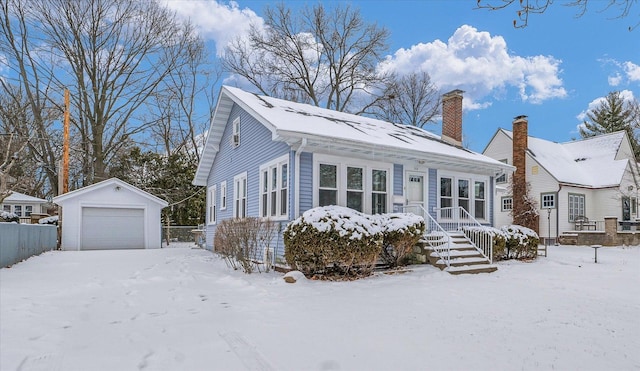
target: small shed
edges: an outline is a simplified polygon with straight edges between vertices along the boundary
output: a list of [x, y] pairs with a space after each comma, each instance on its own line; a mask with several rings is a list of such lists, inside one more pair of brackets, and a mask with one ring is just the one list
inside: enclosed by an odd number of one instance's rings
[[112, 178], [56, 197], [52, 201], [62, 207], [62, 234], [61, 249], [66, 250], [142, 249], [147, 248], [161, 248], [161, 210], [169, 204], [165, 201], [117, 178]]

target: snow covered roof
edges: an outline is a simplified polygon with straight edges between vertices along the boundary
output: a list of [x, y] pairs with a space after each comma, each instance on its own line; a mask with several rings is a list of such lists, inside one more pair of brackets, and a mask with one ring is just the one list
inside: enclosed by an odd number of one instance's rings
[[393, 158], [409, 160], [422, 160], [434, 166], [445, 164], [493, 174], [500, 172], [513, 171], [513, 167], [478, 153], [446, 143], [438, 136], [423, 129], [407, 125], [395, 124], [375, 119], [260, 95], [253, 94], [234, 87], [223, 86], [220, 95], [205, 147], [194, 181], [195, 185], [205, 185], [208, 172], [218, 151], [223, 131], [234, 103], [249, 113], [271, 131], [273, 139], [286, 142], [291, 145], [299, 144], [304, 140], [308, 141], [308, 150], [322, 147], [362, 154], [374, 153]]
[[5, 198], [3, 202], [6, 203], [47, 203], [47, 200], [31, 196], [17, 192], [12, 191], [12, 192], [9, 196]]
[[147, 192], [125, 182], [117, 178], [112, 178], [75, 190], [53, 198], [53, 203], [60, 204], [68, 200], [89, 192], [111, 186], [121, 187], [159, 204], [164, 207], [168, 205], [167, 201], [159, 198]]
[[[540, 165], [544, 168], [560, 183], [599, 188], [618, 186], [621, 182], [629, 160], [628, 158], [615, 159], [627, 134], [623, 131], [613, 133], [595, 136], [590, 138], [562, 143], [553, 142], [529, 136], [528, 141], [528, 148], [530, 153]], [[511, 131], [501, 129], [509, 138], [513, 139]]]

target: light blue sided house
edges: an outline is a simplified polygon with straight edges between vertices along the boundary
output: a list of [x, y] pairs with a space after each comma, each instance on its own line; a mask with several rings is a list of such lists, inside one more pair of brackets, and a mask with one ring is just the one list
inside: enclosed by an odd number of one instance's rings
[[340, 204], [368, 214], [410, 211], [424, 215], [430, 231], [441, 227], [445, 230], [459, 227], [462, 218], [485, 225], [493, 225], [494, 181], [496, 177], [513, 171], [513, 167], [478, 153], [462, 148], [462, 91], [456, 90], [443, 96], [443, 137], [438, 136], [419, 128], [397, 124], [250, 93], [234, 87], [223, 86], [193, 184], [207, 187], [206, 248], [212, 250], [217, 223], [229, 218], [256, 217], [268, 218], [281, 224], [275, 255], [277, 259], [283, 257], [282, 231], [287, 223], [313, 207]]

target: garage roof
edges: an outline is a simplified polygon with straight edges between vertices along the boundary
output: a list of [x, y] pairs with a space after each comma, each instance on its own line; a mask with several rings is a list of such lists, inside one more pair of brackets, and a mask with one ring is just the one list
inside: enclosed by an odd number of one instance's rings
[[117, 178], [112, 178], [107, 180], [63, 194], [53, 198], [53, 202], [59, 204], [63, 203], [68, 200], [93, 191], [107, 187], [118, 187], [130, 190], [130, 191], [150, 200], [164, 207], [168, 206], [168, 202], [140, 189]]

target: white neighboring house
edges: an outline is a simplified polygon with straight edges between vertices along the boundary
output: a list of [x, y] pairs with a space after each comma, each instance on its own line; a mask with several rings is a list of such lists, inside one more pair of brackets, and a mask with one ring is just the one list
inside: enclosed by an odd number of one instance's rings
[[12, 192], [7, 198], [5, 198], [1, 204], [1, 210], [4, 211], [16, 214], [21, 220], [21, 222], [30, 222], [31, 214], [46, 214], [46, 212], [48, 201], [44, 199], [39, 198], [16, 192]]
[[61, 216], [62, 234], [61, 249], [66, 250], [136, 249], [161, 247], [161, 210], [168, 205], [166, 201], [116, 178], [112, 178], [56, 197], [52, 200], [62, 207]]
[[[604, 217], [617, 217], [619, 221], [635, 221], [638, 217], [637, 199], [638, 193], [638, 168], [627, 133], [622, 131], [564, 143], [558, 143], [528, 136], [527, 129], [528, 120], [520, 118], [522, 122], [514, 121], [514, 131], [500, 129], [496, 132], [483, 152], [487, 156], [509, 164], [514, 164], [514, 158], [518, 151], [524, 152], [526, 163], [525, 176], [530, 185], [530, 194], [537, 202], [540, 214], [539, 225], [539, 235], [543, 238], [547, 237], [555, 238], [564, 232], [578, 229], [587, 230], [604, 230]], [[517, 200], [509, 192], [509, 180], [506, 176], [497, 179], [496, 194], [494, 198], [495, 218], [495, 225], [499, 226], [513, 223], [510, 211]], [[581, 226], [579, 222], [580, 217], [585, 217], [589, 220], [588, 224]]]

